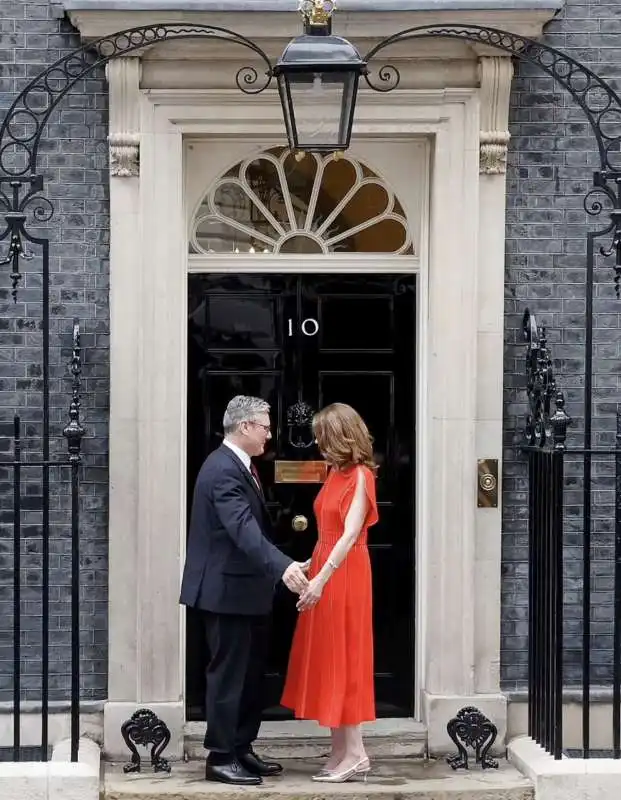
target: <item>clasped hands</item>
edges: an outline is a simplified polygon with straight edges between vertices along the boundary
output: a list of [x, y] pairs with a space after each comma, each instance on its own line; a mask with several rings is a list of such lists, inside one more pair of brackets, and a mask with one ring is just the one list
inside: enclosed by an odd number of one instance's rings
[[324, 585], [322, 580], [317, 576], [309, 581], [306, 576], [311, 564], [310, 559], [305, 562], [294, 562], [285, 570], [282, 579], [286, 587], [294, 593], [299, 595], [299, 599], [296, 606], [299, 611], [303, 611], [313, 607], [320, 599]]

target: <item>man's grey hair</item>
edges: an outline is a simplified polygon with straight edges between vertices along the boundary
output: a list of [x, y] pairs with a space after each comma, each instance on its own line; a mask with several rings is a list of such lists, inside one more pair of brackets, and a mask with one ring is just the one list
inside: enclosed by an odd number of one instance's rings
[[240, 424], [245, 421], [254, 421], [259, 415], [270, 412], [270, 406], [264, 399], [249, 396], [237, 395], [228, 404], [223, 419], [223, 427], [225, 435], [232, 433], [237, 430]]

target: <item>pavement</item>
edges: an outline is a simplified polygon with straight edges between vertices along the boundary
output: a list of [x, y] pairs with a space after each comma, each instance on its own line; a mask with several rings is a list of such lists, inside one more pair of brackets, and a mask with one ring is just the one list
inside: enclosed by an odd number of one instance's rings
[[147, 760], [143, 765], [143, 772], [138, 775], [124, 775], [121, 764], [105, 764], [102, 796], [108, 800], [211, 800], [247, 800], [253, 796], [260, 800], [317, 800], [323, 798], [350, 800], [371, 800], [376, 797], [382, 800], [510, 800], [534, 800], [533, 785], [505, 760], [500, 760], [499, 769], [484, 770], [473, 764], [470, 770], [454, 771], [444, 760], [427, 760], [407, 758], [386, 758], [373, 760], [370, 773], [366, 782], [361, 778], [342, 784], [325, 784], [312, 781], [311, 777], [323, 763], [325, 759], [308, 758], [283, 761], [284, 772], [279, 776], [265, 780], [260, 787], [237, 787], [204, 781], [204, 761], [173, 762], [170, 775], [154, 774]]

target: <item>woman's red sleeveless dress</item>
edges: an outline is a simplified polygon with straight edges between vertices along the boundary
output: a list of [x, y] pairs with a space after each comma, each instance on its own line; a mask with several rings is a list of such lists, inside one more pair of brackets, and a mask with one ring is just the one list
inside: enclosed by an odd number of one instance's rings
[[282, 702], [283, 706], [293, 709], [297, 718], [316, 720], [323, 726], [334, 728], [344, 725], [354, 725], [375, 719], [373, 663], [372, 594], [371, 570], [367, 542], [367, 530], [378, 521], [374, 473], [367, 466], [357, 466], [343, 471], [331, 470], [315, 501], [314, 507], [318, 528], [318, 541], [313, 553], [309, 575], [310, 579], [321, 569], [344, 530], [344, 523], [355, 493], [357, 469], [363, 470], [368, 508], [366, 518], [358, 538], [343, 562], [329, 579], [317, 605], [299, 615], [292, 645]]

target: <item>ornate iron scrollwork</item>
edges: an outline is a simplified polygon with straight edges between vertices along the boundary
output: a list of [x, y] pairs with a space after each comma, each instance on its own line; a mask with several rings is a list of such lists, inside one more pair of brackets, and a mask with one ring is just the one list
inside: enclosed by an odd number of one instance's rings
[[312, 422], [314, 414], [313, 408], [306, 402], [300, 400], [287, 409], [288, 440], [290, 445], [297, 449], [304, 449], [312, 447], [314, 443], [314, 437], [312, 429]]
[[72, 348], [71, 370], [72, 376], [72, 398], [69, 411], [70, 421], [64, 429], [63, 434], [67, 440], [70, 462], [79, 462], [81, 458], [81, 443], [86, 431], [80, 421], [80, 410], [81, 400], [80, 396], [82, 367], [81, 362], [81, 354], [79, 321], [75, 319], [73, 323]]
[[[441, 38], [456, 39], [492, 47], [510, 54], [521, 60], [532, 63], [551, 77], [569, 93], [588, 118], [596, 138], [603, 171], [607, 170], [618, 175], [621, 168], [621, 99], [611, 86], [585, 65], [568, 55], [542, 42], [507, 31], [491, 27], [466, 24], [435, 24], [408, 28], [384, 39], [367, 52], [363, 60], [370, 64], [379, 52], [393, 45], [416, 39], [431, 38]], [[400, 77], [398, 69], [390, 64], [385, 64], [377, 70], [380, 85], [374, 82], [372, 70], [365, 77], [370, 87], [379, 91], [391, 91], [399, 85]]]
[[[543, 448], [552, 444], [554, 449], [564, 450], [567, 428], [571, 423], [571, 419], [565, 410], [565, 400], [563, 392], [558, 388], [554, 375], [550, 350], [548, 346], [544, 327], [537, 325], [534, 315], [526, 308], [523, 319], [523, 335], [527, 343], [526, 366], [527, 391], [529, 407], [524, 433], [525, 442], [527, 446]], [[554, 403], [554, 413], [551, 412]]]
[[599, 217], [605, 210], [610, 215], [610, 222], [608, 226], [596, 233], [597, 237], [612, 234], [611, 242], [609, 247], [603, 246], [599, 248], [600, 255], [605, 258], [615, 257], [615, 275], [614, 279], [616, 296], [621, 298], [621, 175], [617, 173], [610, 173], [603, 171], [594, 173], [594, 187], [586, 195], [584, 201], [584, 208], [591, 217]]
[[482, 769], [498, 768], [498, 762], [487, 755], [497, 737], [497, 728], [477, 707], [463, 707], [447, 724], [447, 731], [458, 750], [458, 755], [447, 757], [447, 762], [454, 770], [462, 768], [469, 769], [467, 747], [474, 749], [476, 763], [481, 765]]
[[5, 228], [0, 227], [0, 245], [5, 241], [9, 244], [0, 254], [0, 265], [12, 265], [10, 277], [14, 301], [21, 279], [20, 262], [34, 258], [26, 249], [25, 241], [48, 247], [48, 240], [37, 238], [27, 232], [26, 213], [30, 211], [36, 224], [48, 222], [54, 214], [53, 204], [42, 194], [44, 186], [42, 175], [38, 174], [38, 154], [41, 138], [51, 115], [58, 105], [77, 83], [95, 69], [113, 59], [160, 42], [179, 39], [200, 38], [229, 42], [247, 49], [266, 67], [262, 80], [255, 66], [245, 66], [237, 71], [235, 79], [238, 88], [246, 94], [259, 94], [271, 84], [273, 77], [273, 65], [264, 51], [253, 41], [231, 30], [209, 25], [160, 24], [132, 28], [103, 37], [67, 54], [42, 71], [25, 86], [12, 103], [0, 126], [0, 210], [4, 218]]
[[117, 32], [93, 41], [67, 54], [42, 71], [26, 85], [9, 108], [0, 128], [0, 172], [16, 177], [36, 174], [38, 150], [42, 134], [52, 112], [74, 85], [97, 67], [105, 64], [110, 60], [164, 41], [195, 38], [225, 41], [250, 50], [265, 67], [264, 79], [260, 81], [258, 71], [252, 66], [241, 67], [236, 74], [236, 82], [239, 89], [246, 94], [258, 94], [269, 86], [273, 77], [273, 66], [267, 55], [256, 43], [244, 36], [228, 29], [211, 25], [178, 23], [141, 26]]
[[[11, 292], [16, 303], [18, 286], [22, 278], [20, 270], [20, 261], [31, 261], [35, 255], [26, 249], [25, 241], [41, 245], [44, 241], [28, 234], [26, 224], [28, 213], [34, 218], [35, 223], [46, 223], [52, 218], [54, 211], [52, 204], [48, 199], [40, 194], [43, 188], [43, 179], [40, 175], [17, 179], [4, 177], [0, 171], [0, 210], [4, 212], [6, 227], [0, 233], [0, 243], [8, 239], [6, 255], [0, 259], [0, 266], [11, 265]], [[8, 184], [8, 190], [4, 190], [4, 184]]]
[[166, 724], [150, 709], [142, 708], [136, 711], [129, 720], [123, 723], [121, 731], [124, 740], [131, 754], [131, 761], [124, 766], [124, 773], [132, 773], [141, 772], [141, 760], [136, 746], [151, 746], [151, 762], [154, 772], [163, 772], [170, 773], [171, 769], [169, 762], [161, 756], [170, 741], [171, 735]]
[[[373, 71], [371, 63], [378, 53], [393, 45], [412, 40], [429, 38], [456, 39], [495, 48], [536, 66], [548, 75], [570, 95], [586, 116], [595, 137], [600, 159], [600, 169], [593, 173], [593, 187], [585, 197], [585, 208], [591, 216], [599, 216], [605, 208], [610, 216], [610, 226], [600, 233], [612, 233], [611, 246], [600, 248], [600, 255], [606, 258], [614, 256], [615, 284], [617, 296], [621, 296], [621, 98], [611, 85], [586, 66], [570, 56], [540, 41], [491, 27], [465, 24], [435, 24], [405, 29], [381, 41], [363, 56], [370, 68], [364, 76], [367, 83], [375, 91], [390, 92], [400, 85], [400, 72], [393, 64], [383, 64]], [[604, 203], [593, 199], [595, 193], [606, 199]]]

